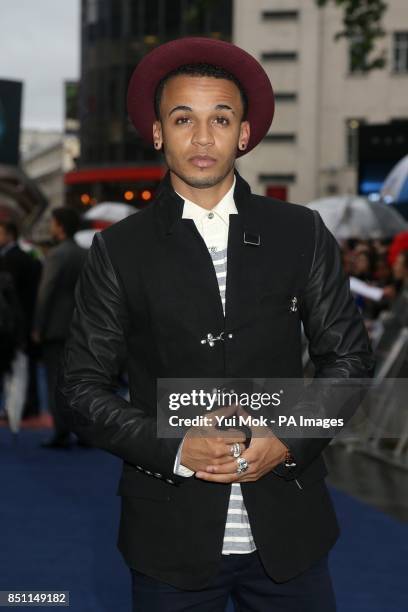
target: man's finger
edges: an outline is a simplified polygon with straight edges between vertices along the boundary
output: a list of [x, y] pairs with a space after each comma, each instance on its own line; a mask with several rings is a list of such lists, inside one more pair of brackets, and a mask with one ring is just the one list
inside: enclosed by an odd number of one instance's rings
[[230, 483], [235, 482], [239, 480], [239, 476], [237, 473], [233, 474], [211, 474], [206, 472], [199, 471], [194, 475], [200, 479], [212, 482], [223, 483]]
[[[232, 461], [221, 463], [213, 463], [206, 466], [206, 473], [217, 474], [228, 474], [237, 473], [238, 463], [237, 459], [233, 459]], [[249, 470], [256, 471], [258, 464], [254, 459], [251, 463], [247, 458], [249, 466], [247, 471], [245, 471], [245, 475]], [[242, 458], [246, 458], [243, 455]]]
[[234, 474], [210, 474], [207, 472], [198, 471], [195, 475], [198, 478], [210, 482], [222, 483], [227, 484], [237, 482], [252, 482], [257, 480], [262, 474], [256, 472], [250, 473], [246, 472], [239, 474], [235, 472]]

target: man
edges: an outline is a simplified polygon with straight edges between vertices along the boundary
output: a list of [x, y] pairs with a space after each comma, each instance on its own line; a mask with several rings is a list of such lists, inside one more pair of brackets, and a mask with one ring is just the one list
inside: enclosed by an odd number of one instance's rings
[[50, 232], [52, 237], [57, 244], [50, 251], [45, 261], [39, 289], [34, 322], [33, 337], [34, 341], [41, 344], [44, 363], [47, 377], [49, 409], [54, 419], [54, 435], [48, 440], [43, 442], [42, 446], [48, 448], [68, 448], [70, 432], [64, 423], [56, 404], [55, 394], [57, 378], [58, 364], [68, 332], [74, 306], [74, 288], [85, 257], [85, 251], [76, 244], [73, 237], [79, 226], [79, 216], [75, 210], [67, 207], [61, 207], [53, 210], [51, 214], [50, 225]]
[[12, 221], [8, 221], [0, 221], [0, 269], [8, 273], [12, 278], [22, 314], [21, 321], [22, 329], [19, 330], [20, 342], [20, 347], [26, 354], [28, 358], [28, 383], [23, 416], [31, 416], [39, 413], [37, 381], [37, 352], [36, 347], [31, 338], [31, 330], [38, 287], [41, 274], [41, 262], [21, 249], [18, 243], [19, 234], [17, 225]]
[[[156, 437], [156, 378], [289, 378], [302, 376], [300, 323], [302, 319], [319, 376], [362, 377], [371, 375], [372, 359], [364, 327], [351, 297], [337, 246], [318, 215], [305, 208], [254, 195], [234, 168], [235, 158], [253, 149], [269, 130], [275, 101], [268, 77], [255, 59], [233, 44], [202, 38], [187, 38], [161, 45], [144, 58], [136, 68], [129, 86], [128, 114], [141, 135], [163, 153], [169, 169], [152, 206], [96, 236], [78, 286], [71, 334], [66, 349], [60, 388], [72, 428], [90, 442], [124, 459], [118, 493], [122, 496], [119, 547], [132, 573], [134, 611], [224, 610], [229, 595], [241, 610], [333, 611], [335, 605], [327, 565], [327, 554], [339, 533], [324, 479], [326, 468], [320, 453], [329, 440], [281, 440], [274, 435], [253, 436], [248, 447], [246, 433], [232, 428], [229, 436], [195, 436], [193, 427], [183, 439]], [[126, 361], [129, 376], [130, 403], [116, 395], [118, 374]]]

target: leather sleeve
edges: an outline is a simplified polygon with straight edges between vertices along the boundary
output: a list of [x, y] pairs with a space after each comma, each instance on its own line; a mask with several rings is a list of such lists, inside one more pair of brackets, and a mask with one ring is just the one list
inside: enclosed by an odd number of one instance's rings
[[75, 310], [59, 373], [58, 396], [64, 419], [71, 430], [94, 446], [105, 450], [134, 465], [169, 479], [176, 483], [185, 480], [172, 472], [180, 439], [158, 439], [156, 433], [156, 419], [146, 415], [141, 408], [130, 403], [118, 395], [118, 378], [126, 361], [126, 339], [129, 326], [129, 318], [124, 296], [108, 254], [102, 235], [97, 232], [80, 276], [75, 293]]
[[[349, 279], [343, 268], [341, 254], [338, 244], [323, 222], [318, 212], [314, 211], [315, 247], [313, 260], [307, 284], [301, 298], [300, 311], [306, 335], [309, 341], [309, 353], [315, 367], [315, 379], [328, 378], [337, 380], [354, 378], [363, 379], [372, 377], [375, 363], [362, 317], [350, 292]], [[296, 468], [286, 468], [281, 464], [275, 468], [274, 472], [289, 479], [295, 478], [315, 459], [330, 442], [330, 438], [279, 438], [290, 450], [296, 461]], [[341, 406], [341, 385], [325, 386], [316, 384], [318, 390], [314, 391], [312, 386], [310, 395], [316, 403], [329, 407], [335, 407], [331, 412], [332, 417], [336, 405]], [[350, 418], [357, 408], [364, 395], [364, 389], [359, 390], [357, 384], [357, 390], [353, 398], [349, 398], [341, 416]], [[302, 405], [294, 407], [294, 412], [302, 408]]]

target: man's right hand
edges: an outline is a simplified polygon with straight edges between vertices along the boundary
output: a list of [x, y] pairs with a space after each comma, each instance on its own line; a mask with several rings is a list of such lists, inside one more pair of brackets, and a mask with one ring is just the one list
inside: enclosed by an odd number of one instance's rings
[[[211, 427], [193, 427], [188, 430], [184, 439], [180, 461], [181, 465], [187, 467], [195, 472], [205, 470], [207, 465], [222, 465], [220, 464], [231, 462], [231, 446], [235, 443], [239, 443], [242, 453], [245, 449], [245, 444], [246, 436], [242, 431], [232, 428], [225, 430], [221, 435], [214, 423]], [[211, 412], [210, 416], [218, 415], [231, 416], [236, 412], [237, 407], [233, 405]]]

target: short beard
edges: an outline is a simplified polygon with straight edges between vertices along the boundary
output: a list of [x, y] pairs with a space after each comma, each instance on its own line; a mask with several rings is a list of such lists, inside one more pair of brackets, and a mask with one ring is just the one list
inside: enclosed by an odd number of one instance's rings
[[203, 178], [188, 176], [180, 173], [174, 169], [168, 163], [169, 170], [189, 186], [193, 188], [200, 189], [204, 189], [212, 187], [222, 182], [234, 167], [235, 159], [233, 159], [230, 167], [226, 171], [223, 175], [219, 175], [210, 177], [201, 177]]

